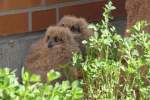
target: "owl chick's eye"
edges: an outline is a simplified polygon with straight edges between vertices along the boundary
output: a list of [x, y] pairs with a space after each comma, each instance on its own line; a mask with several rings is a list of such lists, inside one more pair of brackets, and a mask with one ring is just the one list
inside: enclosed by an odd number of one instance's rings
[[61, 38], [58, 40], [63, 41], [63, 39]]
[[72, 26], [70, 30], [73, 32], [77, 32], [80, 33], [80, 28], [78, 27]]
[[46, 40], [48, 41], [50, 38], [48, 35]]
[[62, 24], [60, 25], [64, 27], [66, 25]]
[[57, 42], [59, 41], [59, 38], [58, 37], [54, 37], [54, 41]]
[[75, 27], [73, 25], [71, 28], [72, 33], [73, 32], [75, 31]]

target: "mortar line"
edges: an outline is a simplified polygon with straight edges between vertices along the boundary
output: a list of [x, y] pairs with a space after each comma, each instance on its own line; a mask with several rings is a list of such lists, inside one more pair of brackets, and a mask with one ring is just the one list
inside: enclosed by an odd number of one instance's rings
[[28, 29], [30, 33], [32, 30], [32, 11], [29, 11], [28, 14]]
[[59, 15], [60, 17], [59, 12], [59, 8], [56, 8], [56, 24], [59, 20]]

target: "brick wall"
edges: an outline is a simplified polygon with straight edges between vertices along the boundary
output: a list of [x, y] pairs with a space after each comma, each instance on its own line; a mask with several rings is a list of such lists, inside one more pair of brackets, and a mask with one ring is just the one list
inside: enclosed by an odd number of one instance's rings
[[[16, 34], [21, 33], [25, 33], [39, 31], [43, 30], [46, 28], [50, 25], [55, 25], [57, 21], [59, 21], [60, 18], [65, 15], [72, 15], [84, 17], [90, 22], [97, 21], [100, 19], [104, 5], [107, 1], [108, 0], [0, 0], [0, 36], [4, 36]], [[125, 0], [112, 0], [117, 8], [117, 10], [113, 12], [113, 14], [115, 17], [122, 16], [126, 16], [125, 9]]]

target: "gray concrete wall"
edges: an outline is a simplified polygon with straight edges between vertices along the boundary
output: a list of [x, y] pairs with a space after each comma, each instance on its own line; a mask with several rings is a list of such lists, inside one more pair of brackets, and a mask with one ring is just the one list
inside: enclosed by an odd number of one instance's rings
[[[35, 41], [44, 35], [44, 32], [38, 32], [36, 33], [28, 34], [13, 36], [4, 37], [0, 37], [0, 67], [8, 67], [12, 69], [16, 69], [17, 75], [20, 75], [20, 71], [22, 66], [23, 66], [24, 59], [26, 54], [29, 49], [30, 45]], [[119, 32], [124, 33], [124, 31], [126, 24], [126, 19], [124, 18], [118, 18], [111, 22], [116, 26], [117, 26], [117, 28]]]
[[0, 67], [7, 67], [13, 69], [15, 69], [18, 77], [19, 75], [20, 77], [20, 72], [21, 68], [23, 65], [24, 60], [25, 56], [26, 55], [29, 48], [32, 43], [41, 37], [42, 37], [44, 32], [38, 32], [33, 34], [27, 35], [28, 34], [23, 35], [13, 36], [4, 37], [0, 37]]

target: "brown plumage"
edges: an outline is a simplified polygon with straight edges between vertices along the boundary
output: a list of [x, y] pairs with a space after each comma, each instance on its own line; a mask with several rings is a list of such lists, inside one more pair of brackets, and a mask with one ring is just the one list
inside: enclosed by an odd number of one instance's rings
[[[27, 55], [25, 63], [26, 69], [32, 72], [33, 73], [41, 75], [42, 79], [42, 80], [46, 80], [46, 74], [49, 70], [53, 69], [62, 73], [62, 79], [67, 79], [65, 78], [69, 76], [69, 73], [70, 71], [72, 75], [73, 73], [73, 76], [77, 77], [76, 69], [74, 67], [70, 66], [66, 67], [69, 68], [68, 76], [64, 75], [63, 71], [64, 72], [66, 68], [62, 67], [61, 66], [65, 64], [66, 66], [66, 64], [71, 65], [68, 63], [70, 63], [72, 56], [72, 52], [80, 52], [78, 44], [74, 39], [70, 30], [67, 28], [62, 27], [58, 26], [50, 26], [47, 30], [45, 35], [44, 38], [41, 39], [32, 45], [28, 55]], [[73, 70], [75, 72], [72, 72]]]
[[71, 16], [67, 15], [69, 16], [64, 16], [58, 23], [57, 25], [60, 26], [67, 27], [71, 30], [76, 41], [78, 42], [83, 55], [84, 55], [85, 51], [85, 48], [83, 44], [82, 45], [82, 41], [88, 39], [93, 33], [94, 32], [90, 29], [88, 29], [88, 25], [89, 23], [83, 18], [78, 18], [74, 16]]

